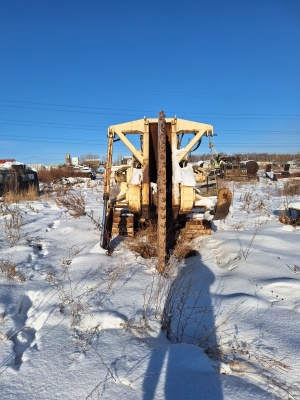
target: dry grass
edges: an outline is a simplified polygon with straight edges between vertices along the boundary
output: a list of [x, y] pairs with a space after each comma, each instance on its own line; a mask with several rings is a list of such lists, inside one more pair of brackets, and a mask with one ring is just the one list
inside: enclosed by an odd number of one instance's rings
[[73, 186], [69, 183], [70, 184], [58, 183], [60, 184], [56, 184], [53, 188], [53, 191], [55, 196], [58, 197], [66, 196], [69, 192], [71, 190], [71, 186]]
[[293, 198], [300, 195], [300, 179], [293, 179], [285, 182], [281, 188], [277, 188], [277, 195], [285, 197], [284, 204], [285, 210], [282, 210], [279, 215], [278, 220], [282, 223], [294, 226], [300, 226], [300, 218], [296, 211], [289, 210], [289, 205], [293, 200]]
[[56, 167], [58, 168], [44, 169], [39, 170], [38, 177], [39, 175], [39, 181], [48, 184], [56, 180], [63, 178], [74, 177], [78, 176], [73, 169], [74, 168], [62, 167]]
[[4, 260], [0, 261], [0, 268], [1, 272], [5, 274], [9, 280], [17, 280], [21, 282], [25, 282], [26, 280], [25, 276], [19, 272], [17, 271], [16, 266], [15, 264], [9, 261], [2, 261]]
[[195, 256], [197, 252], [194, 250], [192, 245], [191, 244], [189, 239], [187, 239], [186, 234], [186, 228], [182, 228], [177, 238], [176, 243], [173, 249], [172, 254], [178, 261], [181, 261], [187, 258]]
[[[153, 257], [157, 257], [157, 226], [156, 222], [151, 221], [145, 227], [141, 229], [136, 233], [134, 237], [129, 237], [125, 240], [130, 250], [141, 255], [143, 258], [148, 259]], [[182, 229], [179, 234], [175, 232], [175, 228], [173, 228], [168, 230], [167, 235], [167, 246], [171, 251], [173, 257], [180, 261], [195, 255], [193, 248], [185, 234], [186, 232], [186, 228]]]
[[280, 213], [278, 218], [281, 223], [294, 226], [299, 226], [300, 224], [300, 218], [294, 217], [291, 215], [290, 215], [289, 211], [283, 210]]
[[155, 222], [149, 222], [145, 228], [139, 230], [134, 237], [128, 237], [126, 241], [128, 246], [130, 250], [139, 254], [144, 258], [147, 259], [157, 256], [157, 226]]
[[68, 178], [72, 177], [74, 178], [79, 177], [90, 178], [91, 176], [90, 174], [82, 171], [78, 169], [73, 169], [73, 167], [69, 167], [63, 166], [64, 167], [59, 167], [47, 169], [43, 169], [39, 170], [38, 174], [39, 178], [39, 181], [45, 183], [45, 184], [49, 184], [55, 181], [59, 180], [63, 178]]
[[24, 190], [20, 192], [16, 193], [10, 191], [5, 193], [3, 197], [4, 203], [17, 203], [27, 201], [34, 201], [38, 199], [39, 195], [37, 190], [34, 186], [30, 186], [28, 190]]
[[1, 213], [5, 216], [4, 221], [4, 231], [6, 239], [9, 243], [11, 247], [17, 244], [22, 238], [22, 234], [21, 230], [23, 223], [23, 215], [21, 210], [18, 205], [9, 206], [8, 204], [4, 204], [1, 208]]
[[285, 197], [291, 196], [295, 196], [300, 195], [300, 179], [292, 179], [285, 182], [282, 188], [277, 187], [277, 196], [287, 196]]

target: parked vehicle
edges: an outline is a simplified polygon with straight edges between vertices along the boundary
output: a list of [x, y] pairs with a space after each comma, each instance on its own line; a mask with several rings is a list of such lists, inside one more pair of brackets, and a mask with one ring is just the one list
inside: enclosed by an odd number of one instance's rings
[[92, 180], [96, 179], [96, 174], [93, 168], [85, 166], [77, 166], [73, 168], [75, 173], [76, 173], [76, 176], [86, 177], [92, 179]]

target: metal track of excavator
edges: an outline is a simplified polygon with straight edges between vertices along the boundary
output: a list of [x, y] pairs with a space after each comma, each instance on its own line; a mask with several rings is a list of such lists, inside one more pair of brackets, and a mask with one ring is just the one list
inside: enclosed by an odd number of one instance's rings
[[133, 236], [134, 234], [134, 218], [133, 214], [125, 213], [122, 212], [122, 210], [115, 209], [113, 216], [112, 230], [111, 232], [113, 236], [117, 235], [126, 236]]

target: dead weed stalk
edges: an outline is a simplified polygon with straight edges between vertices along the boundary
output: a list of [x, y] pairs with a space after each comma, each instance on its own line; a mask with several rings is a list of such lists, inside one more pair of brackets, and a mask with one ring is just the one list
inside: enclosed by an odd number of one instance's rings
[[22, 211], [18, 205], [8, 206], [10, 205], [6, 204], [2, 208], [2, 212], [4, 215], [4, 230], [6, 239], [9, 243], [12, 248], [15, 245], [21, 240], [22, 236], [21, 228], [24, 220]]
[[100, 230], [101, 228], [101, 224], [100, 220], [95, 219], [93, 210], [87, 211], [86, 210], [86, 206], [84, 197], [82, 193], [76, 194], [70, 194], [69, 192], [69, 194], [61, 196], [57, 196], [56, 199], [56, 203], [61, 206], [64, 206], [68, 211], [70, 215], [76, 218], [78, 218], [82, 216], [88, 216], [91, 220], [97, 229]]
[[254, 226], [253, 231], [249, 241], [245, 244], [243, 242], [241, 238], [238, 229], [236, 232], [240, 247], [239, 253], [237, 257], [238, 259], [242, 259], [242, 257], [245, 261], [248, 257], [250, 253], [254, 241], [261, 230], [262, 230], [266, 223], [266, 221], [264, 221], [256, 220]]
[[141, 229], [136, 233], [134, 237], [127, 237], [126, 242], [130, 250], [141, 255], [144, 259], [149, 259], [157, 256], [157, 226], [155, 222], [149, 222], [145, 227]]
[[86, 214], [85, 205], [85, 201], [83, 196], [80, 192], [79, 194], [69, 194], [65, 196], [57, 196], [56, 199], [56, 203], [61, 206], [64, 206], [68, 211], [70, 215], [76, 218], [87, 215]]
[[16, 265], [10, 261], [1, 260], [0, 263], [0, 268], [1, 272], [5, 274], [9, 280], [16, 280], [21, 282], [25, 282], [26, 280], [25, 276], [17, 270]]
[[86, 292], [82, 290], [82, 287], [79, 287], [73, 283], [71, 275], [70, 269], [72, 262], [74, 256], [78, 254], [82, 251], [77, 246], [73, 246], [69, 251], [69, 258], [63, 258], [61, 265], [62, 269], [58, 274], [56, 274], [50, 271], [47, 272], [47, 281], [57, 289], [58, 298], [60, 299], [59, 309], [61, 313], [69, 315], [71, 318], [71, 326], [79, 325], [83, 316], [89, 312], [89, 308], [88, 304], [83, 300], [86, 296]]

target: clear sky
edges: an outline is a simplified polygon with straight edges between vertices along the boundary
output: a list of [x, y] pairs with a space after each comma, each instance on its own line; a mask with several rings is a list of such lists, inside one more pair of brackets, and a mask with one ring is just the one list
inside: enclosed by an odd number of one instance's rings
[[[1, 0], [0, 5], [0, 158], [13, 158], [26, 163], [63, 163], [67, 152], [73, 157], [91, 153], [104, 157], [106, 152], [108, 126], [145, 117], [155, 118], [160, 110], [164, 110], [167, 117], [176, 117], [212, 124], [217, 135], [213, 140], [216, 150], [230, 154], [241, 152], [295, 153], [300, 151], [300, 0], [164, 0]], [[208, 140], [204, 139], [201, 146], [202, 153], [209, 153]], [[122, 148], [117, 146], [115, 151], [126, 155]]]

